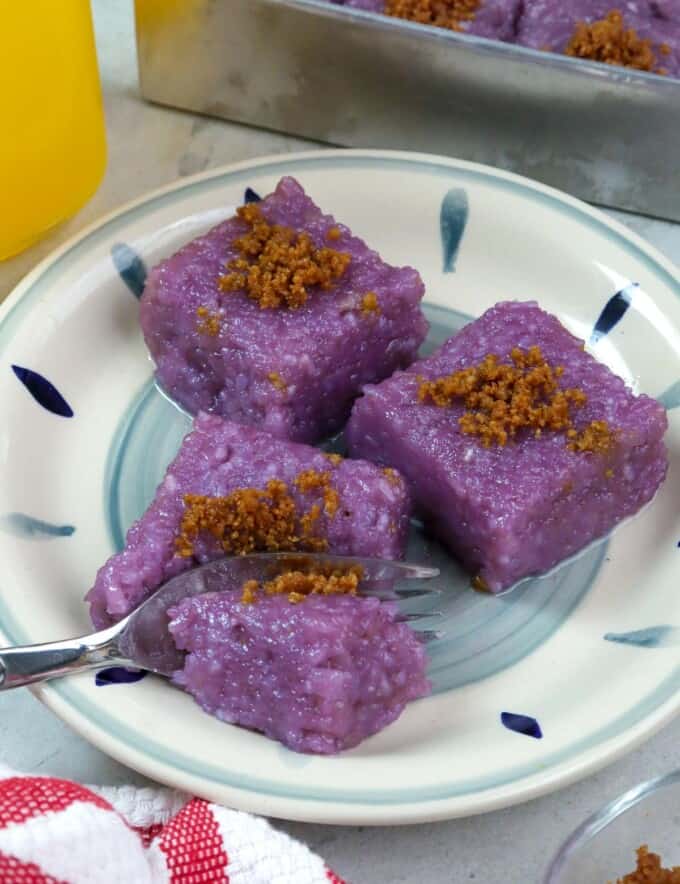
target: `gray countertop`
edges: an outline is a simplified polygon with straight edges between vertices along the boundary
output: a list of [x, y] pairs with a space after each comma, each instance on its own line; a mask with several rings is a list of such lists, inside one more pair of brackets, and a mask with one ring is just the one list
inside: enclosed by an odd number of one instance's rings
[[[354, 884], [468, 882], [538, 884], [546, 862], [569, 832], [594, 810], [636, 782], [680, 767], [680, 721], [675, 721], [642, 748], [581, 783], [531, 803], [479, 817], [422, 826], [383, 828], [333, 827], [275, 822], [320, 852], [335, 870]], [[107, 174], [97, 194], [79, 214], [25, 254], [0, 265], [0, 300], [37, 261], [78, 230], [125, 201], [178, 178], [212, 167], [265, 154], [290, 152], [310, 146], [308, 142], [145, 104], [138, 96], [131, 0], [93, 0], [108, 126], [109, 159]], [[100, 753], [65, 726], [25, 690], [0, 696], [0, 761], [23, 771], [48, 773], [97, 784], [145, 783], [143, 778]], [[680, 226], [632, 215], [611, 212], [680, 264]]]

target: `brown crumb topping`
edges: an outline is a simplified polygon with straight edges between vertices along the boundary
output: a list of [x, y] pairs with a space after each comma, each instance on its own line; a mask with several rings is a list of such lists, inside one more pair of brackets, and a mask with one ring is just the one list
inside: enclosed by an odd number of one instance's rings
[[267, 378], [273, 386], [277, 389], [281, 391], [287, 391], [287, 385], [285, 381], [279, 373], [272, 371], [267, 374]]
[[294, 483], [299, 490], [304, 493], [317, 490], [323, 491], [324, 505], [324, 509], [327, 516], [331, 518], [335, 515], [339, 507], [340, 500], [338, 492], [330, 484], [330, 473], [309, 469], [299, 474]]
[[515, 347], [510, 354], [511, 364], [500, 363], [496, 355], [490, 353], [477, 365], [431, 381], [419, 380], [418, 401], [431, 403], [439, 407], [449, 407], [461, 399], [466, 409], [458, 421], [463, 433], [478, 437], [485, 448], [495, 444], [503, 446], [521, 430], [530, 430], [536, 438], [546, 430], [566, 433], [568, 446], [571, 451], [601, 453], [610, 448], [613, 441], [613, 433], [605, 421], [594, 421], [582, 431], [573, 429], [572, 409], [581, 407], [588, 401], [585, 393], [579, 388], [560, 389], [557, 382], [564, 372], [561, 366], [552, 367], [545, 359], [539, 347], [534, 346], [525, 351]]
[[[657, 66], [657, 61], [650, 40], [639, 37], [633, 28], [625, 29], [622, 13], [614, 8], [602, 19], [589, 23], [581, 21], [577, 23], [573, 34], [565, 50], [565, 55], [661, 74], [666, 72]], [[667, 54], [663, 47], [667, 45], [662, 43], [661, 54]]]
[[257, 580], [249, 580], [244, 583], [242, 588], [241, 603], [246, 604], [251, 604], [257, 601], [257, 595], [260, 585]]
[[615, 440], [615, 434], [611, 429], [606, 421], [596, 420], [580, 431], [571, 428], [567, 433], [568, 447], [571, 451], [604, 454], [611, 450]]
[[391, 484], [399, 487], [402, 483], [402, 479], [399, 473], [393, 468], [388, 467], [381, 470]]
[[385, 14], [423, 24], [459, 31], [461, 22], [473, 20], [480, 4], [480, 0], [387, 0]]
[[527, 352], [515, 347], [511, 353], [512, 364], [500, 363], [497, 356], [489, 353], [478, 366], [463, 369], [433, 381], [422, 381], [419, 388], [419, 400], [431, 402], [439, 407], [448, 407], [461, 398], [467, 410], [460, 418], [461, 429], [466, 434], [478, 436], [487, 448], [493, 443], [503, 446], [522, 429], [531, 428], [537, 436], [545, 429], [560, 431], [572, 427], [570, 410], [572, 405], [581, 406], [586, 402], [585, 394], [579, 389], [560, 390], [557, 382], [563, 371], [561, 367], [554, 368], [546, 362], [539, 347], [531, 347]]
[[643, 845], [637, 849], [637, 866], [635, 871], [617, 880], [617, 884], [680, 884], [680, 866], [669, 868], [663, 868], [660, 856], [649, 851], [647, 845]]
[[480, 575], [476, 575], [471, 582], [472, 587], [475, 591], [484, 593], [488, 593], [491, 591], [485, 579]]
[[343, 457], [336, 453], [324, 453], [324, 457], [334, 466], [338, 466], [343, 461]]
[[327, 247], [317, 248], [307, 232], [297, 233], [289, 227], [268, 224], [258, 203], [251, 203], [237, 209], [237, 216], [248, 225], [249, 230], [233, 243], [241, 255], [227, 264], [229, 272], [219, 277], [219, 289], [224, 292], [245, 291], [250, 298], [258, 303], [261, 309], [273, 309], [283, 307], [296, 310], [307, 302], [310, 287], [317, 286], [326, 291], [343, 275], [351, 260], [349, 255]]
[[211, 336], [218, 336], [221, 327], [220, 314], [211, 312], [206, 306], [199, 306], [196, 311], [198, 319], [196, 327], [199, 333]]
[[319, 505], [315, 504], [306, 512], [300, 512], [286, 484], [279, 480], [269, 480], [265, 489], [251, 488], [239, 489], [223, 497], [187, 494], [183, 498], [185, 507], [175, 544], [177, 554], [183, 557], [192, 557], [195, 541], [201, 534], [209, 534], [219, 542], [226, 555], [240, 555], [258, 551], [293, 551], [297, 550], [322, 551], [327, 548], [327, 540], [314, 535], [315, 527], [321, 513]]
[[250, 580], [243, 584], [241, 603], [248, 604], [256, 602], [263, 591], [264, 596], [287, 595], [289, 603], [297, 604], [312, 595], [347, 595], [356, 596], [363, 572], [360, 566], [354, 566], [343, 570], [339, 569], [328, 573], [323, 570], [294, 570], [283, 573], [266, 582], [260, 583], [255, 580]]
[[327, 240], [332, 241], [337, 241], [341, 238], [342, 234], [340, 228], [336, 226], [333, 226], [327, 230], [326, 236]]
[[361, 301], [360, 311], [362, 315], [366, 317], [372, 315], [379, 316], [381, 312], [376, 293], [371, 291], [366, 293], [363, 297]]
[[315, 525], [321, 515], [321, 509], [319, 504], [314, 503], [309, 511], [303, 514], [300, 518], [301, 533], [303, 537], [310, 537], [314, 535]]
[[301, 492], [305, 492], [327, 487], [330, 479], [330, 474], [326, 471], [321, 472], [310, 468], [300, 473], [295, 480], [295, 484]]

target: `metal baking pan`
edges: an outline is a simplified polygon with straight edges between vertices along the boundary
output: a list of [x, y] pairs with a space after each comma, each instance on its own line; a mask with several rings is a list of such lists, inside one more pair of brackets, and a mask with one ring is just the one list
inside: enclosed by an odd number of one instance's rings
[[677, 161], [680, 138], [680, 81], [550, 54], [334, 6], [315, 0], [206, 0], [161, 4], [156, 0], [135, 0], [141, 93], [149, 100], [338, 145], [408, 149], [455, 156], [517, 171], [596, 203], [680, 221], [680, 191]]

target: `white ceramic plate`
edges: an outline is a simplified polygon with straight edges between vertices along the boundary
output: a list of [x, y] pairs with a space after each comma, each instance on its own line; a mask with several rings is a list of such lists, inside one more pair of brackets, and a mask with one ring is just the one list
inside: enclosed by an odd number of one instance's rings
[[108, 754], [158, 780], [243, 809], [299, 820], [373, 824], [424, 821], [486, 811], [536, 796], [583, 776], [643, 741], [680, 708], [680, 524], [680, 407], [680, 287], [676, 268], [630, 232], [574, 199], [510, 174], [446, 159], [397, 153], [334, 151], [258, 160], [183, 181], [123, 208], [61, 249], [24, 279], [0, 313], [0, 387], [3, 406], [0, 499], [0, 627], [9, 643], [55, 639], [88, 630], [88, 616], [82, 598], [99, 566], [121, 541], [122, 532], [145, 505], [187, 426], [186, 418], [149, 386], [152, 371], [137, 323], [136, 297], [145, 268], [232, 212], [248, 188], [267, 194], [283, 174], [295, 175], [319, 204], [349, 225], [393, 263], [416, 265], [425, 279], [433, 344], [500, 299], [538, 299], [636, 389], [662, 398], [669, 411], [670, 473], [652, 505], [613, 535], [546, 578], [527, 582], [502, 599], [475, 594], [455, 565], [416, 536], [414, 552], [443, 562], [451, 586], [444, 600], [446, 638], [432, 646], [433, 697], [411, 705], [397, 723], [351, 752], [332, 759], [295, 755], [261, 736], [211, 719], [187, 696], [157, 678], [101, 688], [91, 673], [43, 686], [37, 694], [63, 719]]

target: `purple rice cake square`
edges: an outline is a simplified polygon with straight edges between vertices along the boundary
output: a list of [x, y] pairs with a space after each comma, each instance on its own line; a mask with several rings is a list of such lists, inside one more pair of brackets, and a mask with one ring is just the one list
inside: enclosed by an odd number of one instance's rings
[[529, 575], [541, 574], [611, 530], [620, 521], [638, 511], [654, 494], [667, 473], [667, 456], [663, 438], [667, 423], [665, 410], [646, 395], [635, 396], [615, 374], [584, 351], [583, 344], [534, 302], [505, 302], [495, 306], [442, 345], [434, 354], [378, 385], [366, 387], [354, 407], [347, 431], [350, 454], [398, 469], [410, 485], [416, 507], [433, 530], [476, 578], [476, 585], [497, 593]]
[[260, 202], [241, 207], [237, 214], [182, 248], [151, 271], [141, 300], [140, 323], [162, 387], [189, 412], [210, 411], [240, 423], [255, 425], [279, 437], [312, 443], [342, 428], [354, 399], [364, 383], [377, 381], [410, 364], [429, 328], [419, 306], [425, 288], [415, 269], [393, 267], [330, 215], [324, 215], [293, 178], [283, 178], [273, 193]]
[[[526, 4], [518, 26], [517, 43], [536, 49], [570, 54], [580, 58], [607, 62], [674, 76], [680, 75], [680, 19], [672, 14], [674, 9], [672, 3], [658, 5], [648, 0], [624, 0], [620, 4], [608, 0], [531, 0]], [[580, 23], [584, 23], [591, 27], [573, 43]], [[627, 34], [632, 29], [637, 36], [636, 46], [632, 45]], [[650, 42], [647, 48], [638, 45], [643, 40]]]
[[421, 643], [407, 624], [396, 621], [398, 607], [372, 598], [348, 595], [312, 595], [293, 605], [284, 595], [267, 596], [252, 604], [243, 604], [239, 593], [226, 591], [186, 599], [169, 611], [171, 632], [178, 648], [187, 652], [183, 669], [175, 673], [172, 681], [192, 694], [203, 709], [222, 720], [255, 729], [299, 752], [331, 754], [352, 747], [397, 719], [408, 702], [431, 692], [425, 673], [427, 659]]
[[122, 618], [165, 581], [186, 569], [218, 557], [258, 551], [308, 550], [391, 559], [401, 558], [404, 554], [410, 514], [410, 497], [401, 476], [367, 462], [344, 459], [306, 445], [279, 440], [264, 432], [201, 412], [166, 473], [149, 508], [128, 532], [124, 549], [104, 563], [87, 598], [93, 623], [100, 629]]

